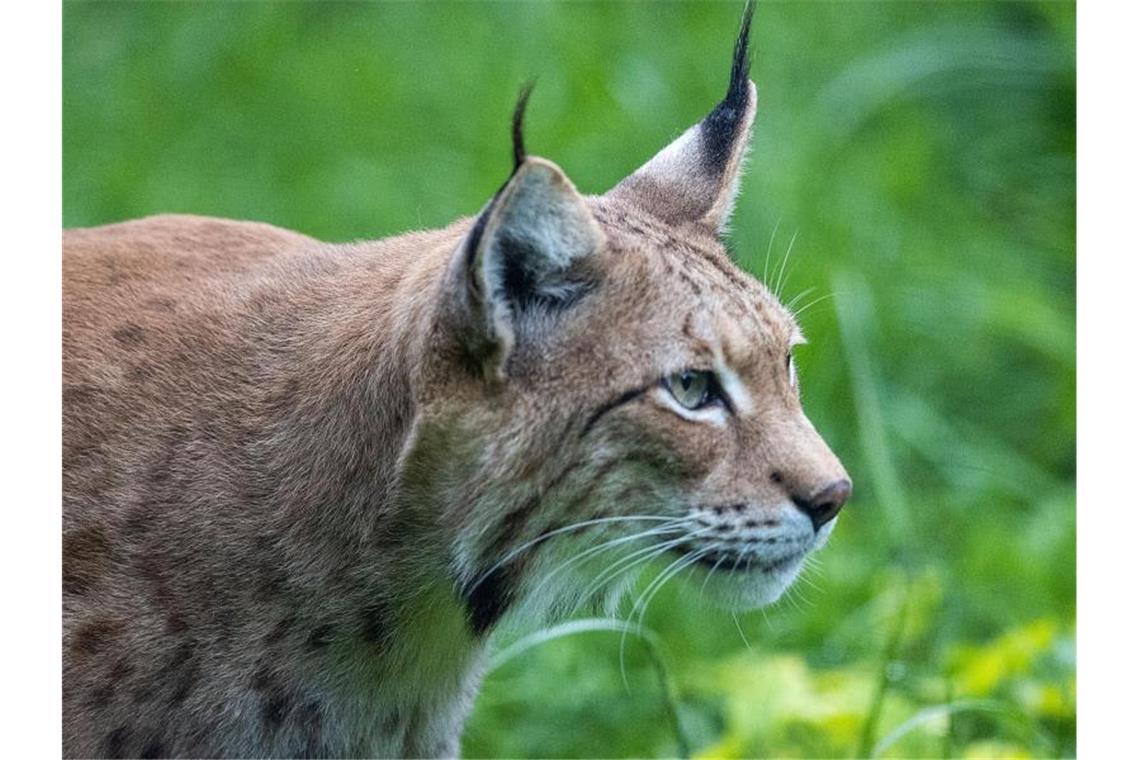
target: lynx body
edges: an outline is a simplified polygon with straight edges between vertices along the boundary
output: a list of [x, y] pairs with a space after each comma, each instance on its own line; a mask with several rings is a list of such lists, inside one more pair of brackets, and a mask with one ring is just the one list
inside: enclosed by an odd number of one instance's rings
[[728, 258], [718, 237], [728, 217], [756, 106], [755, 88], [747, 78], [747, 16], [725, 99], [710, 115], [606, 195], [583, 197], [557, 166], [523, 151], [521, 103], [515, 119], [516, 169], [480, 214], [442, 229], [358, 244], [333, 245], [262, 224], [168, 215], [64, 234], [64, 753], [69, 756], [448, 756], [457, 754], [461, 727], [480, 683], [486, 636], [507, 615], [535, 620], [616, 596], [654, 559], [674, 571], [697, 565], [708, 595], [734, 610], [770, 603], [792, 582], [804, 557], [824, 542], [851, 487], [846, 473], [802, 413], [789, 350], [802, 339], [790, 312]]

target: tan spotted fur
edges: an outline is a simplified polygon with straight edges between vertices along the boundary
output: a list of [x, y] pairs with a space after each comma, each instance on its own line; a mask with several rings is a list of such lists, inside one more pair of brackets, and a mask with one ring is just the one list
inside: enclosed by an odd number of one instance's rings
[[[256, 222], [168, 215], [64, 233], [64, 750], [67, 756], [452, 756], [482, 674], [488, 633], [506, 617], [532, 625], [598, 600], [615, 599], [643, 569], [697, 565], [705, 596], [730, 609], [751, 608], [777, 599], [835, 523], [816, 526], [797, 505], [847, 475], [803, 414], [788, 355], [801, 336], [793, 318], [764, 285], [732, 263], [721, 242], [756, 106], [755, 87], [745, 79], [728, 111], [720, 163], [703, 162], [700, 124], [609, 194], [583, 197], [555, 164], [526, 156], [482, 213], [447, 227], [364, 243], [331, 244]], [[732, 402], [694, 412], [681, 408], [660, 381], [687, 368], [716, 372]], [[614, 562], [639, 550], [643, 559], [613, 573]]]

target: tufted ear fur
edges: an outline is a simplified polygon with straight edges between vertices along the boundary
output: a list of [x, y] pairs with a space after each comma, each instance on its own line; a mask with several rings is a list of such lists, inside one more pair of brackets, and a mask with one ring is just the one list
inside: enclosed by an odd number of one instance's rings
[[747, 148], [756, 111], [756, 88], [749, 78], [749, 42], [754, 2], [749, 0], [736, 43], [728, 93], [712, 112], [610, 191], [610, 195], [640, 206], [672, 224], [699, 223], [719, 233], [729, 220], [737, 191], [743, 161]]
[[546, 159], [524, 156], [521, 140], [521, 116], [516, 114], [516, 168], [510, 179], [483, 211], [463, 246], [466, 299], [470, 336], [467, 347], [486, 374], [504, 376], [506, 359], [517, 344], [540, 339], [544, 332], [556, 328], [558, 315], [582, 297], [591, 287], [595, 271], [588, 265], [592, 254], [601, 248], [606, 238], [580, 194], [560, 168]]

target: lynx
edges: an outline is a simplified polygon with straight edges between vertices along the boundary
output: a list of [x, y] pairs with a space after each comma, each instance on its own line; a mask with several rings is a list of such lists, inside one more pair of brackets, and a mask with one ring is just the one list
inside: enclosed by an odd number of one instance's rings
[[750, 8], [736, 42], [727, 94], [709, 115], [604, 195], [583, 196], [555, 163], [527, 154], [523, 140], [524, 93], [513, 117], [514, 171], [480, 213], [445, 227], [371, 242], [333, 245], [264, 224], [187, 216], [162, 216], [64, 233], [63, 750], [67, 756], [452, 756], [481, 679], [488, 635], [506, 618], [535, 622], [620, 596], [648, 564], [704, 568], [704, 594], [733, 611], [769, 604], [792, 582], [806, 556], [825, 542], [852, 487], [847, 474], [801, 410], [791, 349], [804, 340], [790, 312], [757, 280], [736, 267], [722, 244], [756, 110], [756, 88], [749, 78]]

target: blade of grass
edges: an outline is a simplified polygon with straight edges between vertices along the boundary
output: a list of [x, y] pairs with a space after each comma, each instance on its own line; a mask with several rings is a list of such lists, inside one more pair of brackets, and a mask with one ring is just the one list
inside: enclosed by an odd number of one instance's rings
[[875, 736], [882, 711], [891, 684], [890, 667], [897, 657], [902, 643], [910, 601], [910, 579], [904, 577], [903, 595], [894, 625], [884, 650], [879, 670], [879, 678], [861, 731], [859, 744], [855, 754], [855, 758], [864, 758], [872, 756]]
[[881, 396], [867, 339], [873, 325], [873, 304], [870, 289], [862, 275], [840, 271], [833, 276], [833, 290], [841, 296], [836, 299], [836, 314], [841, 340], [849, 368], [863, 455], [870, 473], [872, 490], [883, 512], [884, 530], [892, 550], [903, 559], [903, 596], [894, 626], [884, 647], [879, 678], [861, 732], [855, 757], [868, 757], [873, 748], [879, 721], [890, 687], [890, 665], [898, 656], [902, 644], [910, 599], [911, 581], [905, 539], [911, 532], [911, 521], [906, 509], [906, 495], [890, 453], [887, 427], [881, 404]]
[[[943, 760], [950, 760], [954, 755], [954, 714], [952, 711], [947, 713], [947, 723], [942, 745], [942, 754]], [[944, 675], [945, 697], [945, 704], [948, 705], [955, 703], [954, 694], [954, 685], [952, 677], [948, 673]]]
[[670, 717], [678, 747], [678, 757], [687, 758], [691, 756], [691, 746], [681, 721], [679, 693], [662, 654], [664, 648], [659, 636], [651, 630], [635, 623], [604, 618], [589, 618], [570, 621], [543, 629], [520, 639], [491, 657], [488, 670], [492, 671], [530, 650], [554, 640], [577, 634], [596, 632], [613, 632], [631, 635], [645, 643], [650, 658], [660, 683], [666, 707]]
[[950, 718], [957, 713], [972, 711], [982, 711], [1003, 712], [1003, 707], [1000, 703], [990, 700], [966, 699], [927, 707], [920, 710], [911, 717], [899, 725], [877, 743], [867, 756], [871, 758], [881, 757], [883, 753], [909, 733], [925, 724], [943, 717]]
[[1046, 468], [1042, 467], [1007, 444], [990, 431], [962, 420], [952, 422], [940, 413], [935, 405], [918, 395], [907, 391], [899, 391], [892, 394], [892, 402], [896, 413], [890, 422], [890, 430], [898, 441], [925, 458], [951, 483], [957, 486], [964, 473], [972, 470], [985, 472], [988, 481], [1000, 483], [1005, 490], [1026, 499], [1038, 499], [1043, 492], [1055, 492], [1065, 487], [1065, 483]]
[[878, 386], [866, 338], [872, 324], [872, 301], [870, 289], [862, 276], [849, 272], [838, 272], [833, 277], [833, 290], [841, 296], [835, 299], [837, 322], [850, 374], [862, 451], [870, 474], [872, 491], [885, 514], [884, 529], [894, 549], [903, 549], [902, 537], [909, 534], [911, 523], [906, 507], [905, 493], [890, 454], [887, 429], [884, 419]]

